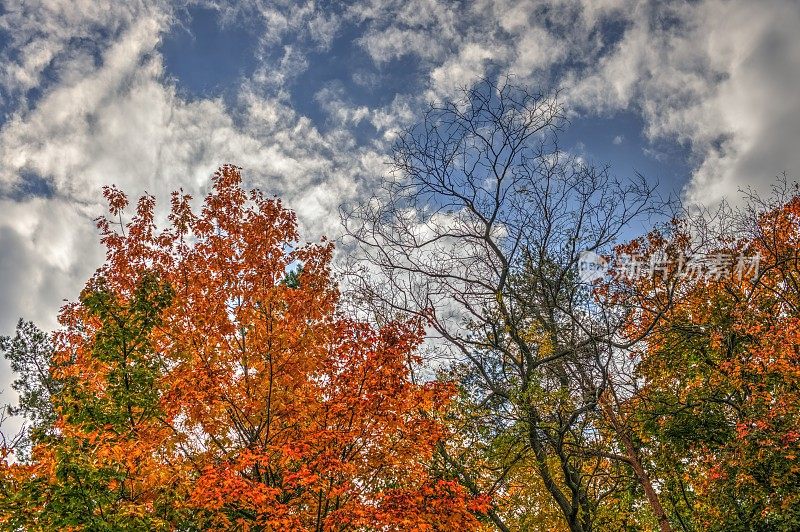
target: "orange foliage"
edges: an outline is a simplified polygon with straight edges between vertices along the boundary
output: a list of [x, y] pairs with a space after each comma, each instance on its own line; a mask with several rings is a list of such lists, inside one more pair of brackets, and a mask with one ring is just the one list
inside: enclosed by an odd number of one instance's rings
[[[673, 468], [680, 459], [687, 472], [685, 480], [697, 498], [693, 505], [697, 521], [705, 527], [729, 526], [735, 516], [733, 507], [756, 522], [797, 524], [797, 513], [786, 511], [799, 505], [797, 486], [800, 481], [800, 273], [800, 196], [796, 195], [784, 204], [776, 206], [754, 218], [750, 233], [742, 233], [706, 252], [735, 258], [730, 268], [721, 276], [682, 277], [677, 271], [669, 271], [667, 282], [644, 278], [634, 282], [634, 292], [646, 303], [644, 312], [630, 320], [628, 332], [635, 337], [653, 321], [646, 317], [665, 312], [638, 352], [643, 389], [629, 401], [631, 411], [652, 409], [658, 422], [649, 437], [661, 441], [663, 448], [683, 449], [684, 456], [665, 457], [666, 468]], [[653, 246], [634, 244], [645, 257], [659, 250], [690, 255], [688, 233], [679, 231], [671, 242], [653, 240]], [[739, 257], [757, 258], [758, 267], [746, 272], [736, 265]], [[668, 440], [670, 431], [679, 435], [674, 442]]]
[[[176, 527], [173, 517], [182, 511], [203, 528], [289, 530], [408, 530], [473, 529], [479, 526], [474, 512], [486, 510], [487, 500], [469, 498], [458, 483], [435, 477], [428, 466], [435, 445], [445, 434], [438, 418], [455, 390], [444, 383], [412, 384], [408, 367], [418, 361], [415, 353], [422, 337], [420, 323], [391, 323], [379, 328], [337, 315], [338, 292], [331, 278], [332, 243], [300, 244], [294, 213], [256, 191], [244, 191], [238, 168], [226, 165], [213, 176], [214, 187], [198, 214], [191, 209], [189, 196], [173, 194], [169, 229], [156, 231], [153, 197], [141, 197], [131, 222], [122, 224], [127, 197], [115, 188], [104, 189], [112, 217], [98, 219], [108, 259], [88, 284], [83, 297], [101, 290], [111, 294], [119, 309], [132, 309], [143, 279], [149, 274], [171, 295], [139, 347], [137, 357], [124, 363], [157, 368], [154, 384], [158, 408], [149, 409], [129, 401], [124, 426], [98, 426], [70, 415], [70, 408], [85, 408], [79, 397], [107, 398], [119, 361], [95, 356], [106, 324], [79, 302], [66, 305], [61, 313], [62, 330], [56, 334], [56, 377], [76, 381], [81, 392], [74, 403], [62, 402], [58, 427], [63, 438], [75, 440], [90, 462], [126, 472], [122, 479], [111, 480], [104, 489], [121, 491], [115, 509], [126, 514], [149, 513], [167, 503], [163, 526]], [[58, 483], [56, 472], [63, 448], [43, 442], [35, 450], [33, 475]], [[143, 318], [121, 318], [122, 327], [140, 326]], [[287, 272], [302, 265], [299, 275], [287, 282]]]

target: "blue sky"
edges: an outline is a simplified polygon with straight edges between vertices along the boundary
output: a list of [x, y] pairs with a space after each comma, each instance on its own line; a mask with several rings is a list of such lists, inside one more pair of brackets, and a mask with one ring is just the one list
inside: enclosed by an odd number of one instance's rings
[[[365, 27], [355, 22], [348, 22], [339, 27], [330, 45], [324, 49], [307, 50], [305, 69], [284, 86], [295, 111], [311, 119], [317, 129], [324, 132], [339, 125], [327, 116], [319, 95], [331, 90], [340, 92], [350, 105], [377, 108], [388, 105], [398, 95], [413, 97], [425, 91], [427, 68], [416, 54], [406, 54], [377, 65], [359, 42]], [[259, 26], [247, 23], [244, 13], [231, 21], [223, 20], [220, 11], [204, 6], [192, 6], [179, 13], [174, 31], [166, 35], [158, 48], [164, 59], [164, 73], [187, 99], [222, 97], [227, 105], [235, 106], [235, 96], [240, 83], [253, 74], [259, 64]], [[689, 147], [669, 137], [652, 140], [645, 138], [643, 117], [634, 109], [626, 108], [596, 114], [590, 109], [575, 109], [568, 128], [560, 137], [564, 149], [580, 153], [597, 164], [610, 164], [619, 175], [638, 172], [659, 183], [667, 193], [677, 194], [690, 178]], [[624, 35], [624, 21], [610, 19], [602, 21], [597, 30], [604, 48], [612, 48]], [[352, 128], [359, 142], [367, 142], [379, 132], [366, 122]], [[566, 65], [556, 64], [548, 78], [559, 80], [558, 70]], [[297, 45], [289, 35], [283, 45]], [[370, 84], [359, 83], [360, 78], [370, 78]], [[555, 87], [557, 82], [548, 79], [548, 84]], [[271, 60], [279, 60], [273, 50]], [[530, 86], [539, 86], [534, 79]]]
[[362, 201], [386, 173], [385, 158], [397, 132], [418, 120], [427, 103], [446, 100], [480, 78], [514, 74], [517, 84], [561, 90], [561, 100], [570, 113], [570, 125], [560, 137], [561, 146], [623, 177], [638, 172], [689, 203], [712, 204], [726, 197], [735, 201], [742, 187], [767, 190], [779, 172], [797, 176], [800, 165], [800, 98], [795, 87], [800, 86], [800, 11], [795, 0], [636, 1], [632, 0], [381, 0], [330, 2], [275, 0], [133, 0], [125, 3], [88, 0], [0, 0], [0, 334], [9, 334], [19, 316], [51, 328], [63, 299], [72, 299], [103, 257], [92, 220], [102, 211], [101, 186], [113, 182], [134, 196], [148, 190], [165, 205], [169, 192], [180, 187], [196, 196], [202, 195], [215, 168], [226, 161], [242, 165], [247, 184], [280, 196], [297, 211], [306, 239], [339, 235], [338, 205]]

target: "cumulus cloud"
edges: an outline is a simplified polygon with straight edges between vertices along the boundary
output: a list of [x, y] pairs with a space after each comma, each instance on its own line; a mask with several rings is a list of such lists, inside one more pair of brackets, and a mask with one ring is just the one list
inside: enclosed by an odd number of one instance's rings
[[0, 84], [7, 97], [22, 97], [29, 89], [40, 88], [48, 82], [43, 75], [48, 68], [56, 71], [69, 70], [83, 59], [97, 51], [98, 43], [103, 42], [108, 35], [114, 35], [128, 27], [135, 21], [145, 18], [158, 19], [161, 24], [166, 24], [170, 18], [170, 7], [159, 2], [130, 2], [104, 3], [91, 0], [35, 0], [31, 2], [5, 2], [4, 13], [0, 20], [0, 27], [9, 39], [8, 45], [0, 54], [3, 60], [0, 69]]
[[637, 107], [645, 118], [646, 134], [653, 140], [669, 138], [689, 146], [693, 155], [694, 171], [684, 190], [687, 201], [710, 204], [725, 197], [736, 199], [740, 188], [750, 187], [764, 192], [779, 172], [786, 171], [796, 176], [800, 165], [800, 154], [793, 148], [800, 137], [800, 122], [793, 119], [800, 111], [800, 100], [794, 88], [800, 83], [800, 42], [796, 37], [796, 28], [800, 26], [800, 11], [792, 1], [773, 1], [758, 3], [743, 1], [726, 2], [712, 0], [695, 3], [663, 3], [627, 11], [628, 28], [610, 53], [603, 56], [591, 72], [572, 72], [567, 95], [576, 106], [607, 112]]
[[[768, 2], [764, 5], [739, 1], [724, 17], [716, 16], [722, 9], [731, 7], [720, 3], [706, 7], [702, 14], [707, 32], [707, 54], [712, 60], [713, 68], [724, 73], [713, 86], [708, 97], [700, 99], [696, 106], [699, 120], [693, 121], [692, 108], [686, 110], [686, 122], [675, 124], [665, 121], [665, 128], [690, 137], [697, 145], [698, 155], [701, 161], [687, 190], [688, 196], [695, 201], [704, 202], [716, 200], [736, 189], [751, 186], [764, 192], [776, 174], [787, 171], [796, 178], [800, 176], [800, 154], [796, 148], [800, 133], [800, 98], [796, 89], [800, 84], [800, 42], [797, 38], [797, 29], [800, 25], [800, 11], [794, 2]], [[702, 121], [708, 115], [710, 122]]]
[[348, 103], [345, 88], [339, 83], [334, 83], [324, 87], [316, 93], [315, 99], [322, 107], [330, 119], [335, 120], [340, 123], [357, 125], [369, 116], [371, 110], [366, 106], [354, 106]]
[[459, 42], [460, 32], [459, 20], [464, 21], [464, 10], [454, 3], [435, 0], [371, 0], [363, 2], [356, 2], [347, 9], [347, 17], [367, 26], [367, 30], [359, 40], [375, 62], [383, 62], [412, 53], [425, 61], [435, 61], [441, 59], [446, 52]]
[[458, 54], [452, 57], [431, 72], [432, 88], [438, 93], [448, 96], [452, 95], [455, 89], [468, 86], [473, 84], [485, 75], [488, 61], [496, 58], [498, 52], [474, 42], [465, 44], [460, 50]]
[[0, 199], [0, 209], [3, 214], [0, 224], [0, 280], [0, 300], [5, 303], [0, 307], [0, 331], [11, 331], [18, 318], [33, 320], [42, 327], [49, 328], [56, 326], [56, 312], [64, 298], [74, 298], [83, 282], [102, 258], [93, 224], [87, 222], [83, 206], [69, 201], [33, 198], [20, 202]]
[[[642, 114], [647, 138], [654, 142], [666, 139], [688, 147], [692, 156], [692, 174], [683, 191], [688, 202], [714, 203], [724, 197], [737, 198], [739, 188], [751, 187], [764, 192], [777, 174], [784, 171], [796, 177], [800, 163], [800, 154], [795, 147], [800, 134], [800, 100], [795, 91], [800, 84], [800, 42], [795, 35], [800, 23], [800, 11], [792, 0], [771, 0], [763, 2], [708, 0], [701, 2], [635, 2], [628, 0], [581, 1], [577, 0], [529, 0], [515, 3], [501, 0], [479, 0], [460, 7], [461, 21], [443, 23], [441, 32], [431, 31], [406, 10], [388, 2], [382, 4], [387, 10], [364, 9], [360, 11], [371, 27], [363, 43], [377, 62], [402, 53], [413, 53], [430, 63], [428, 99], [453, 95], [453, 90], [480, 77], [513, 72], [521, 82], [561, 89], [566, 106], [583, 116], [606, 115], [631, 110]], [[429, 13], [419, 20], [431, 20], [447, 11], [447, 3], [429, 0], [424, 10], [417, 2], [412, 13]]]

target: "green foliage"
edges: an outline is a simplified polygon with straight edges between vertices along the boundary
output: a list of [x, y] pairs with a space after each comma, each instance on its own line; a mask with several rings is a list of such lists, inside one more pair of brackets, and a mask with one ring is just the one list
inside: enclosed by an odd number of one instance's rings
[[[172, 289], [153, 274], [145, 273], [127, 301], [112, 293], [102, 278], [97, 278], [82, 295], [81, 301], [89, 320], [98, 319], [91, 355], [98, 364], [97, 375], [78, 377], [69, 373], [74, 366], [70, 361], [60, 364], [51, 360], [51, 348], [46, 336], [31, 325], [22, 324], [14, 341], [4, 340], [3, 346], [22, 375], [16, 386], [21, 391], [20, 406], [14, 410], [34, 420], [34, 443], [48, 443], [39, 451], [34, 447], [33, 458], [42, 461], [45, 452], [54, 469], [55, 483], [36, 473], [19, 482], [0, 506], [1, 512], [12, 516], [7, 524], [12, 529], [36, 523], [40, 530], [57, 530], [75, 527], [95, 531], [168, 529], [167, 523], [176, 522], [168, 484], [149, 512], [143, 514], [135, 503], [140, 489], [133, 480], [142, 457], [123, 452], [127, 448], [134, 448], [144, 429], [157, 425], [160, 412], [158, 383], [159, 365], [147, 338], [160, 323], [160, 313], [172, 300]], [[121, 450], [118, 456], [98, 456], [96, 450], [100, 438]], [[58, 380], [37, 370], [45, 361], [66, 374]], [[52, 426], [60, 414], [63, 418], [60, 427], [71, 427], [67, 433]]]
[[24, 418], [26, 425], [15, 450], [19, 459], [29, 458], [32, 445], [37, 441], [52, 434], [57, 415], [50, 399], [61, 391], [62, 384], [53, 378], [50, 372], [52, 361], [52, 347], [48, 335], [31, 322], [18, 321], [15, 336], [0, 336], [0, 349], [17, 378], [12, 382], [12, 389], [18, 393], [17, 406], [8, 406], [9, 414]]
[[159, 373], [159, 360], [153, 354], [149, 339], [151, 331], [160, 324], [160, 312], [170, 304], [173, 295], [172, 289], [167, 283], [161, 282], [155, 274], [145, 273], [129, 301], [120, 301], [117, 295], [110, 291], [102, 278], [96, 280], [90, 290], [85, 290], [80, 300], [91, 316], [98, 318], [102, 324], [95, 335], [92, 356], [109, 367], [104, 388], [105, 393], [101, 396], [76, 386], [68, 390], [72, 395], [65, 406], [68, 422], [95, 428], [103, 427], [109, 424], [121, 430], [135, 429], [136, 425], [144, 420], [151, 419], [159, 412], [159, 396], [156, 380]]
[[281, 283], [291, 288], [296, 289], [300, 287], [300, 279], [303, 269], [301, 265], [287, 272], [284, 278]]

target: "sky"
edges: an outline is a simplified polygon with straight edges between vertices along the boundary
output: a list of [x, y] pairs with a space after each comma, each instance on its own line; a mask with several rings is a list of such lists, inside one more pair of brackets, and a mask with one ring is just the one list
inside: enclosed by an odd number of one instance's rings
[[[800, 170], [800, 6], [796, 0], [631, 1], [627, 0], [371, 0], [355, 2], [231, 1], [183, 1], [9, 0], [0, 6], [0, 334], [10, 334], [20, 316], [52, 330], [62, 301], [75, 299], [87, 278], [104, 260], [93, 219], [103, 212], [101, 186], [114, 183], [135, 197], [147, 191], [166, 206], [170, 191], [180, 188], [198, 197], [207, 190], [211, 173], [223, 162], [242, 166], [246, 185], [279, 196], [297, 212], [305, 239], [340, 236], [338, 206], [358, 203], [386, 173], [386, 155], [398, 131], [417, 122], [428, 103], [446, 100], [477, 80], [512, 75], [515, 83], [559, 93], [571, 119], [560, 145], [624, 178], [638, 172], [689, 203], [712, 204], [748, 186], [765, 192], [780, 172], [796, 178]], [[7, 366], [0, 365], [0, 390], [11, 380]]]

